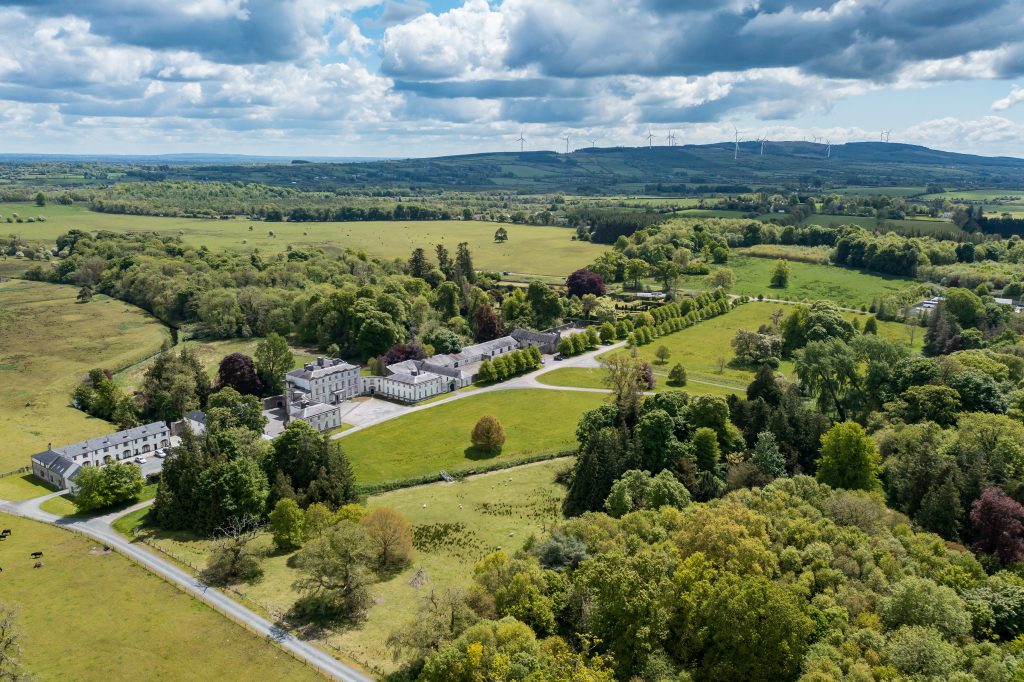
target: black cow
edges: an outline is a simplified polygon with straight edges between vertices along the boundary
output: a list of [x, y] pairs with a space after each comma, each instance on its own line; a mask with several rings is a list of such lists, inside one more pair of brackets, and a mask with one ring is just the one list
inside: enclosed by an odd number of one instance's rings
[[41, 551], [37, 551], [32, 553], [31, 552], [31, 557], [37, 559], [43, 556], [43, 552]]
[[43, 562], [36, 562], [33, 568], [37, 569], [43, 567]]

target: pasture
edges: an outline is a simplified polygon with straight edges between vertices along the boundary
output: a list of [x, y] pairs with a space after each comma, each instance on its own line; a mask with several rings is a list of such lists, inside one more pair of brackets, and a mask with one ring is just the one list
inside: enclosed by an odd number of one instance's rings
[[[776, 259], [734, 254], [725, 266], [733, 270], [736, 277], [736, 284], [729, 293], [753, 297], [763, 295], [768, 298], [776, 298], [792, 300], [831, 300], [842, 306], [852, 307], [869, 306], [873, 298], [897, 292], [914, 284], [913, 280], [897, 277], [873, 274], [847, 268], [810, 263], [790, 261], [791, 275], [788, 287], [781, 289], [774, 289], [769, 286]], [[708, 285], [706, 276], [682, 276], [678, 285], [681, 289], [705, 289]]]
[[605, 247], [587, 242], [573, 241], [574, 229], [506, 224], [509, 240], [499, 244], [492, 240], [498, 223], [456, 220], [446, 221], [328, 222], [262, 222], [236, 218], [227, 220], [175, 218], [100, 213], [89, 211], [85, 205], [37, 207], [33, 204], [9, 204], [0, 204], [0, 215], [5, 218], [13, 213], [26, 217], [44, 215], [46, 222], [0, 224], [0, 229], [15, 233], [29, 240], [53, 241], [69, 229], [151, 232], [180, 235], [187, 244], [197, 247], [204, 245], [213, 250], [251, 251], [256, 248], [265, 253], [281, 252], [289, 245], [297, 249], [320, 248], [337, 252], [349, 248], [383, 258], [408, 258], [414, 248], [423, 247], [432, 253], [435, 244], [444, 243], [453, 254], [459, 242], [468, 242], [477, 269], [563, 276], [591, 262]]
[[806, 225], [834, 226], [841, 225], [858, 225], [870, 231], [891, 232], [914, 236], [918, 235], [940, 237], [965, 234], [951, 222], [946, 220], [928, 218], [887, 220], [879, 221], [873, 217], [816, 214], [805, 219], [801, 224]]
[[[747, 386], [722, 377], [698, 378], [690, 377], [685, 387], [667, 386], [668, 372], [675, 363], [671, 361], [665, 365], [652, 365], [656, 381], [654, 392], [684, 390], [693, 395], [715, 395], [726, 397], [731, 394], [742, 394]], [[559, 387], [578, 387], [607, 389], [604, 379], [607, 373], [602, 368], [560, 368], [536, 377], [539, 383]]]
[[[23, 662], [35, 679], [107, 682], [113, 679], [161, 680], [260, 679], [299, 681], [323, 680], [320, 675], [281, 650], [116, 553], [105, 552], [93, 541], [62, 529], [1, 513], [0, 520], [13, 534], [2, 544], [3, 603], [20, 608], [19, 625], [23, 635]], [[42, 568], [36, 569], [29, 553], [43, 551]]]
[[[371, 484], [432, 474], [442, 470], [454, 472], [497, 462], [506, 462], [575, 448], [575, 426], [583, 412], [600, 404], [607, 397], [603, 394], [539, 389], [515, 389], [474, 394], [440, 405], [421, 410], [342, 436], [339, 442], [350, 460], [359, 484]], [[479, 418], [488, 414], [498, 417], [508, 438], [500, 454], [492, 455], [475, 450], [470, 444], [470, 432]]]
[[45, 449], [48, 443], [66, 444], [111, 432], [112, 426], [104, 421], [90, 417], [70, 406], [70, 395], [78, 381], [92, 368], [121, 369], [156, 353], [170, 334], [159, 322], [140, 309], [98, 294], [89, 304], [77, 304], [75, 287], [13, 280], [0, 283], [0, 383], [4, 388], [0, 396], [0, 473], [28, 465], [30, 456]]
[[[570, 464], [571, 459], [560, 459], [474, 476], [455, 483], [440, 483], [409, 488], [371, 497], [367, 501], [368, 508], [389, 507], [402, 513], [414, 528], [416, 554], [405, 568], [370, 587], [374, 601], [363, 623], [323, 633], [323, 643], [382, 675], [395, 671], [401, 662], [394, 661], [384, 642], [393, 630], [414, 618], [421, 599], [431, 591], [452, 587], [467, 588], [471, 583], [474, 562], [498, 548], [514, 551], [531, 535], [538, 534], [560, 518], [560, 506], [566, 490], [552, 481], [557, 470]], [[298, 573], [288, 565], [291, 554], [273, 552], [269, 534], [264, 534], [255, 541], [268, 552], [261, 563], [265, 571], [264, 579], [253, 585], [240, 585], [235, 588], [248, 606], [256, 606], [273, 617], [288, 611], [298, 595], [291, 587]], [[210, 541], [176, 533], [142, 530], [141, 538], [188, 566], [203, 567], [209, 557]], [[137, 516], [117, 529], [127, 534], [141, 520]]]

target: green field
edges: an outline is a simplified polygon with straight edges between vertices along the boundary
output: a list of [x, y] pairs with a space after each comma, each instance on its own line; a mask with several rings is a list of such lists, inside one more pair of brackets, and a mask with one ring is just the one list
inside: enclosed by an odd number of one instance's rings
[[0, 443], [0, 472], [29, 465], [29, 456], [45, 449], [48, 443], [67, 444], [113, 431], [111, 424], [90, 417], [70, 406], [70, 395], [78, 381], [89, 369], [98, 367], [118, 370], [157, 352], [169, 334], [159, 322], [138, 308], [98, 295], [88, 304], [76, 304], [77, 289], [73, 287], [14, 280], [0, 283], [0, 387]]
[[[691, 378], [685, 387], [668, 386], [666, 382], [669, 369], [675, 363], [671, 362], [665, 365], [652, 365], [656, 381], [654, 393], [675, 390], [684, 390], [691, 394], [719, 395], [723, 397], [744, 392], [746, 386], [718, 376], [712, 378], [696, 379]], [[537, 381], [546, 385], [564, 387], [602, 388], [607, 389], [604, 379], [606, 371], [600, 368], [560, 368], [536, 377]]]
[[[870, 305], [873, 298], [897, 292], [914, 284], [913, 280], [902, 278], [865, 273], [860, 271], [841, 267], [790, 261], [791, 275], [789, 286], [784, 289], [774, 289], [769, 286], [772, 271], [775, 266], [775, 259], [738, 255], [734, 255], [727, 265], [736, 275], [736, 285], [729, 291], [733, 294], [792, 300], [831, 300], [842, 306], [857, 307]], [[699, 289], [707, 287], [707, 278], [703, 276], [687, 276], [680, 279], [679, 287], [685, 289]]]
[[[575, 428], [581, 414], [601, 403], [606, 397], [600, 394], [539, 389], [515, 389], [474, 395], [393, 419], [342, 437], [339, 441], [351, 461], [358, 484], [369, 484], [431, 474], [444, 470], [453, 472], [495, 462], [512, 461], [535, 455], [571, 449], [575, 446]], [[497, 417], [508, 436], [500, 455], [489, 456], [471, 449], [470, 433], [477, 420], [487, 414]]]
[[[46, 500], [40, 506], [40, 510], [60, 516], [68, 516], [77, 515], [77, 510], [70, 495], [68, 494]], [[139, 497], [132, 501], [119, 505], [120, 508], [129, 507], [141, 502], [155, 499], [157, 488], [157, 483], [145, 485]], [[117, 511], [117, 507], [113, 508], [109, 507], [82, 514], [81, 517], [87, 517], [111, 513]]]
[[[739, 329], [756, 330], [760, 325], [770, 323], [772, 312], [782, 309], [787, 315], [794, 306], [764, 302], [749, 302], [723, 315], [709, 319], [689, 328], [656, 339], [651, 343], [637, 348], [639, 357], [652, 365], [656, 373], [660, 374], [658, 386], [659, 390], [672, 390], [663, 383], [669, 369], [680, 361], [686, 369], [690, 383], [684, 389], [692, 393], [715, 393], [714, 386], [700, 385], [697, 381], [736, 387], [737, 392], [743, 392], [753, 377], [754, 371], [745, 367], [730, 367], [728, 363], [735, 357], [730, 343]], [[597, 369], [587, 370], [556, 370], [539, 378], [543, 381], [555, 385], [588, 387], [600, 385], [603, 370]], [[878, 321], [879, 335], [894, 341], [909, 342], [907, 327], [899, 323]], [[655, 356], [656, 348], [663, 345], [670, 350], [671, 356], [666, 365], [658, 365]], [[793, 363], [784, 360], [778, 370], [787, 377], [793, 376]], [[916, 329], [913, 348], [920, 349], [923, 337], [922, 330]], [[726, 366], [719, 372], [719, 358], [726, 360]], [[865, 317], [849, 312], [847, 318]], [[727, 395], [729, 391], [720, 388], [718, 395]]]
[[0, 215], [5, 217], [16, 211], [23, 216], [44, 215], [45, 222], [0, 225], [0, 230], [21, 235], [24, 239], [52, 241], [69, 229], [158, 232], [182, 235], [186, 242], [196, 247], [204, 245], [215, 251], [223, 249], [249, 251], [257, 247], [263, 252], [283, 251], [288, 244], [298, 248], [322, 247], [338, 251], [350, 248], [384, 258], [408, 258], [414, 248], [423, 247], [432, 252], [434, 245], [444, 242], [453, 253], [458, 243], [468, 241], [477, 269], [564, 276], [590, 262], [604, 250], [603, 246], [570, 239], [576, 232], [567, 228], [514, 225], [504, 225], [509, 235], [509, 241], [499, 244], [492, 241], [497, 223], [474, 221], [310, 223], [268, 223], [241, 219], [221, 220], [122, 215], [91, 212], [84, 205], [36, 207], [32, 204], [0, 204]]
[[[195, 351], [211, 380], [215, 379], [221, 360], [227, 355], [238, 352], [248, 355], [252, 357], [261, 338], [247, 338], [249, 339], [207, 340], [187, 340], [175, 348], [176, 352], [186, 346]], [[155, 360], [155, 356], [135, 364], [116, 374], [114, 379], [122, 389], [131, 392], [140, 388], [145, 373]], [[314, 360], [317, 356], [307, 351], [293, 347], [294, 368], [302, 367], [304, 363]]]
[[918, 234], [931, 235], [965, 234], [951, 222], [945, 220], [925, 218], [918, 219], [884, 220], [881, 224], [873, 217], [814, 214], [804, 220], [801, 225], [835, 226], [840, 225], [858, 225], [868, 230], [882, 230], [914, 235]]
[[[404, 489], [368, 498], [367, 507], [390, 507], [405, 515], [414, 527], [441, 529], [445, 523], [450, 544], [420, 543], [410, 565], [371, 588], [375, 601], [362, 625], [325, 633], [325, 641], [345, 656], [382, 673], [390, 673], [399, 666], [385, 646], [386, 638], [395, 628], [414, 618], [420, 599], [432, 589], [441, 590], [451, 586], [466, 587], [471, 583], [473, 562], [499, 547], [509, 550], [519, 549], [530, 534], [538, 534], [560, 516], [560, 504], [565, 489], [553, 482], [554, 472], [572, 462], [568, 459], [559, 459], [476, 476], [454, 483], [441, 483]], [[271, 615], [286, 612], [298, 596], [290, 587], [298, 575], [288, 564], [290, 555], [270, 552], [261, 562], [266, 574], [258, 584], [237, 586], [247, 606], [256, 606]], [[180, 534], [143, 531], [142, 538], [185, 564], [202, 567], [206, 564], [210, 543]], [[127, 532], [142, 514], [116, 527]], [[270, 537], [265, 534], [256, 541], [270, 551]], [[422, 585], [412, 579], [422, 570]]]
[[[4, 528], [10, 528], [13, 534], [3, 543], [2, 584], [0, 601], [20, 608], [19, 624], [23, 634], [23, 662], [36, 679], [106, 682], [110, 680], [323, 680], [319, 674], [274, 646], [116, 553], [105, 553], [93, 541], [61, 529], [17, 517], [0, 515]], [[44, 551], [43, 567], [34, 570], [30, 552]]]

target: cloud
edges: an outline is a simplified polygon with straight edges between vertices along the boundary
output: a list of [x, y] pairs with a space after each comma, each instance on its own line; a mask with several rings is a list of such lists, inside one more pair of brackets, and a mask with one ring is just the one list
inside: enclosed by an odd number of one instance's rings
[[994, 111], [1004, 111], [1009, 109], [1024, 101], [1024, 87], [1014, 85], [1007, 96], [992, 103], [991, 108]]

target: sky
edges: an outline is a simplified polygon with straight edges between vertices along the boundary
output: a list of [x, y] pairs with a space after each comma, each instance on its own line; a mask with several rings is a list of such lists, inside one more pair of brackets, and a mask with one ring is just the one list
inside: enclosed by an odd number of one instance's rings
[[891, 130], [890, 140], [978, 154], [1024, 156], [1024, 0], [357, 0], [0, 0], [0, 153], [158, 154], [203, 152], [295, 156], [415, 157], [519, 149], [522, 134], [526, 150], [564, 150], [567, 135], [571, 146], [645, 145], [650, 130], [656, 144], [707, 143], [733, 139], [878, 141], [882, 130]]

